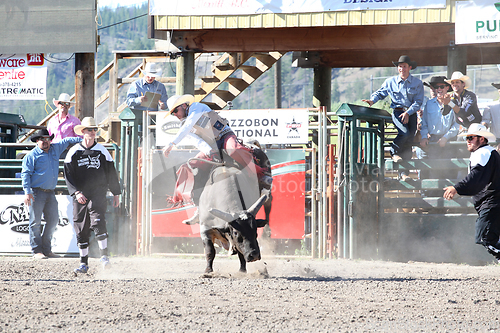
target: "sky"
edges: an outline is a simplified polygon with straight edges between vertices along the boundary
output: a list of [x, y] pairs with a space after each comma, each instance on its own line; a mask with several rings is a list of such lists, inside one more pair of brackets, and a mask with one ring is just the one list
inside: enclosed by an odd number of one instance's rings
[[118, 6], [124, 6], [141, 5], [141, 4], [146, 2], [147, 4], [147, 0], [98, 0], [98, 6], [101, 7], [108, 7], [115, 8]]

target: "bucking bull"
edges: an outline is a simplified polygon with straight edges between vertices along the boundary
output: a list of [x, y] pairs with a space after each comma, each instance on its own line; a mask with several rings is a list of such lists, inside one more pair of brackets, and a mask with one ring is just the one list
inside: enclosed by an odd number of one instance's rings
[[200, 198], [199, 210], [200, 216], [200, 234], [204, 245], [207, 262], [206, 273], [213, 272], [213, 263], [216, 253], [214, 244], [218, 244], [233, 254], [237, 253], [240, 261], [240, 272], [246, 272], [246, 263], [260, 260], [261, 256], [257, 238], [257, 228], [265, 226], [268, 221], [254, 218], [258, 211], [270, 195], [270, 190], [264, 189], [261, 194], [256, 177], [251, 175], [234, 167], [219, 166], [213, 170]]

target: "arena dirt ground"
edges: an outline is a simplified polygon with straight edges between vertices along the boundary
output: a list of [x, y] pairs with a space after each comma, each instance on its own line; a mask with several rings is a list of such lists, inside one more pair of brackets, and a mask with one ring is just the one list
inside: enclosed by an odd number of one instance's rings
[[281, 332], [500, 332], [500, 265], [477, 266], [422, 263], [400, 263], [376, 261], [284, 259], [268, 258], [248, 265], [248, 274], [237, 273], [239, 265], [236, 257], [216, 257], [213, 275], [204, 275], [205, 258], [125, 257], [112, 257], [112, 269], [100, 271], [97, 259], [90, 259], [90, 274], [75, 277], [72, 272], [79, 262], [77, 258], [37, 260], [27, 257], [0, 257], [0, 296], [2, 307], [0, 314], [0, 332]]

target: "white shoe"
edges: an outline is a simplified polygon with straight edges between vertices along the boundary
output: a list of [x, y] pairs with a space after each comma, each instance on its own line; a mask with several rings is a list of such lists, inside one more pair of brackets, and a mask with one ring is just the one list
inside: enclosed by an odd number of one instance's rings
[[398, 155], [394, 155], [393, 154], [392, 159], [395, 163], [399, 163], [400, 162], [403, 160], [402, 157], [401, 157]]
[[182, 221], [182, 223], [187, 225], [191, 225], [199, 223], [199, 213], [198, 209], [197, 209], [192, 217], [188, 219]]

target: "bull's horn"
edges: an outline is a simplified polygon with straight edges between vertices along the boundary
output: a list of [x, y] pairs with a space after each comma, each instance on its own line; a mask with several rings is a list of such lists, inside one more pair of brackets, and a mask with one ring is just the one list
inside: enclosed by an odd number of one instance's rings
[[265, 193], [263, 193], [261, 197], [247, 210], [248, 213], [254, 216], [256, 215], [261, 207], [268, 198], [268, 195]]
[[238, 217], [237, 213], [236, 215], [235, 215], [225, 212], [219, 210], [214, 208], [210, 208], [212, 209], [209, 209], [209, 213], [227, 222], [231, 222], [237, 219]]

